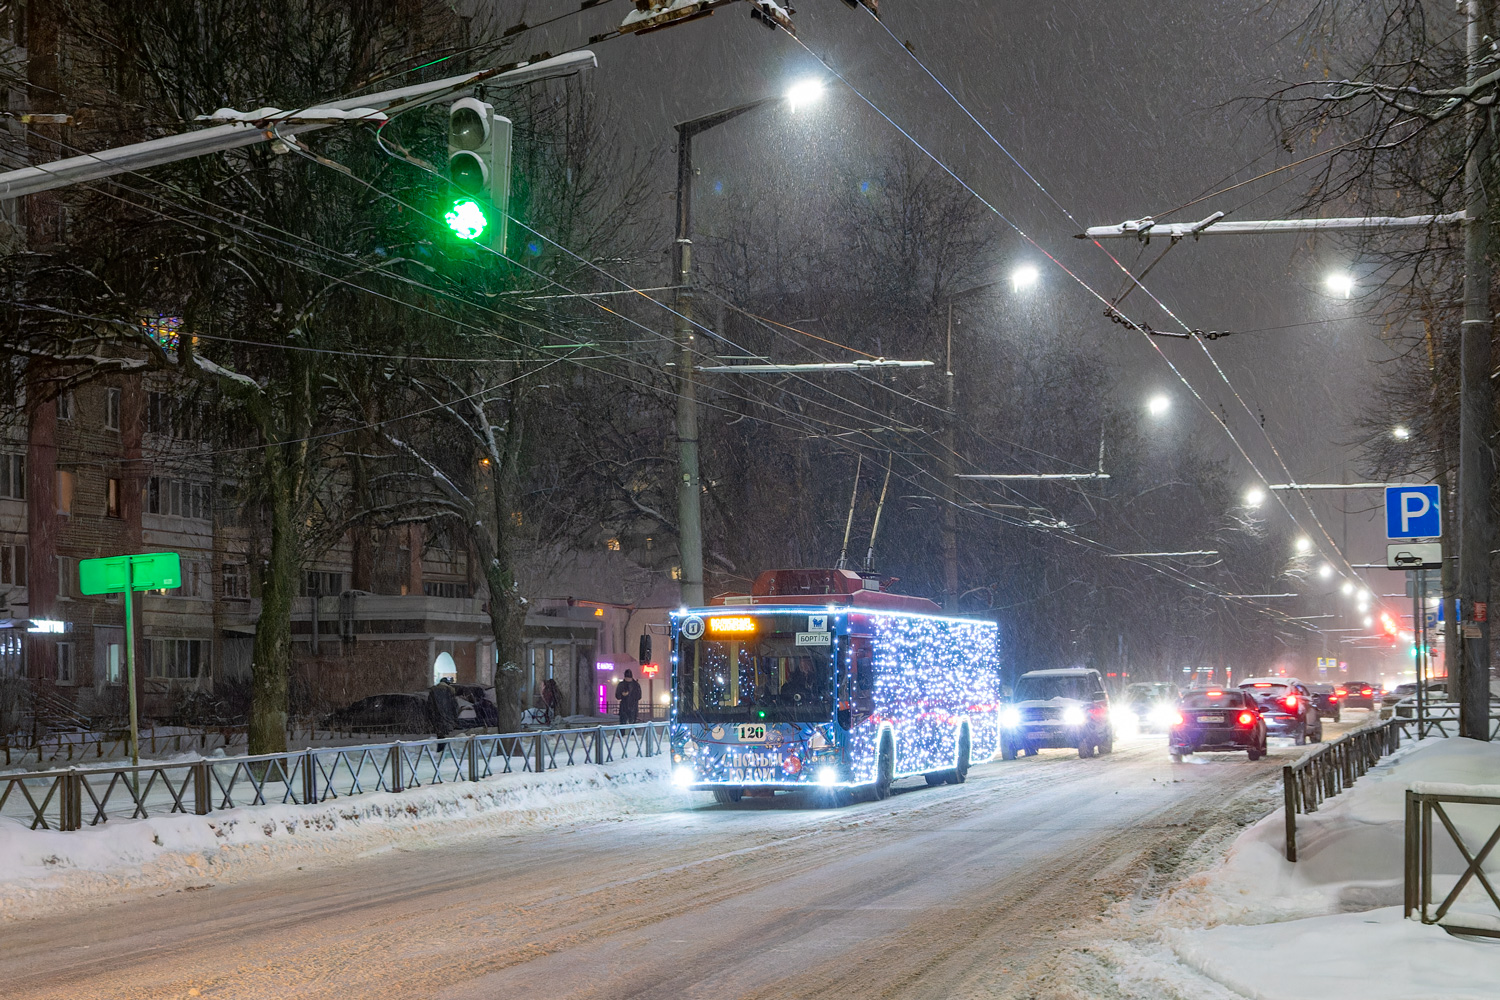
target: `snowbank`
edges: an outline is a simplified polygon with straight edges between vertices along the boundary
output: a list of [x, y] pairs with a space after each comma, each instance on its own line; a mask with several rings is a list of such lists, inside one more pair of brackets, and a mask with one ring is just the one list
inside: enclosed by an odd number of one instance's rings
[[[1500, 978], [1500, 942], [1453, 938], [1440, 928], [1401, 919], [1405, 791], [1414, 784], [1426, 787], [1489, 785], [1500, 775], [1500, 745], [1446, 738], [1409, 745], [1316, 812], [1298, 819], [1299, 862], [1283, 859], [1284, 818], [1279, 809], [1245, 831], [1219, 864], [1177, 885], [1160, 899], [1152, 918], [1166, 927], [1162, 936], [1184, 963], [1246, 997], [1268, 1000], [1306, 998], [1359, 1000], [1494, 997]], [[1448, 811], [1468, 843], [1476, 849], [1500, 821], [1500, 809], [1453, 805]], [[1433, 870], [1447, 886], [1465, 865], [1438, 828]], [[1487, 872], [1500, 869], [1499, 857], [1485, 867]]]
[[33, 831], [21, 823], [0, 817], [0, 921], [97, 901], [101, 895], [142, 887], [170, 885], [186, 880], [226, 882], [282, 868], [314, 864], [379, 849], [398, 840], [404, 846], [478, 833], [502, 835], [678, 808], [688, 803], [687, 794], [671, 787], [666, 757], [632, 759], [605, 765], [579, 765], [540, 775], [505, 775], [477, 783], [462, 782], [391, 793], [374, 793], [309, 805], [277, 805], [234, 809], [205, 815], [171, 815], [131, 821], [116, 821], [75, 832]]
[[[1298, 863], [1284, 860], [1284, 817], [1279, 808], [1243, 833], [1220, 865], [1185, 881], [1162, 898], [1161, 915], [1173, 924], [1202, 926], [1228, 922], [1253, 924], [1294, 919], [1402, 903], [1405, 791], [1415, 783], [1485, 785], [1500, 777], [1500, 745], [1461, 739], [1443, 739], [1410, 744], [1372, 770], [1341, 795], [1325, 802], [1318, 812], [1298, 817]], [[1500, 813], [1490, 810], [1489, 826], [1481, 831], [1486, 813], [1477, 807], [1452, 807], [1449, 811], [1467, 839], [1482, 838], [1500, 821]], [[1457, 851], [1443, 845], [1434, 855], [1434, 872], [1462, 872]]]

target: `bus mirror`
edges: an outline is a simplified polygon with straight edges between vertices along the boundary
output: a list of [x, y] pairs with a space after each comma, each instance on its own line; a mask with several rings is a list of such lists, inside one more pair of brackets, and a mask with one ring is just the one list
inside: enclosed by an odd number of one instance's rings
[[638, 652], [638, 661], [643, 664], [651, 661], [652, 645], [650, 634], [643, 633], [640, 637]]

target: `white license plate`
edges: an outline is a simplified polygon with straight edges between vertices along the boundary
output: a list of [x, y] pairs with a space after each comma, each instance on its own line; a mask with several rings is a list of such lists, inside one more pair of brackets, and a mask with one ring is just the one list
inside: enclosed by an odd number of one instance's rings
[[765, 742], [767, 734], [767, 727], [763, 724], [742, 724], [737, 727], [737, 737], [740, 742]]
[[1201, 723], [1222, 723], [1224, 720], [1224, 716], [1220, 715], [1201, 715], [1197, 717], [1197, 721]]

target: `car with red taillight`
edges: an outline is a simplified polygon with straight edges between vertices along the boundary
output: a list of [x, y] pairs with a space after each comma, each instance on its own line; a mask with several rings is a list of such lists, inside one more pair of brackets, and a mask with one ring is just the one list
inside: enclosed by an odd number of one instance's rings
[[1264, 721], [1269, 736], [1291, 737], [1298, 746], [1310, 742], [1321, 742], [1323, 738], [1322, 716], [1312, 695], [1306, 685], [1296, 678], [1277, 677], [1248, 678], [1237, 685], [1254, 702]]
[[1347, 692], [1342, 703], [1344, 707], [1353, 708], [1373, 708], [1380, 695], [1379, 687], [1368, 682], [1356, 681], [1347, 681], [1343, 686]]
[[1310, 683], [1306, 685], [1312, 696], [1322, 717], [1331, 719], [1337, 723], [1341, 718], [1341, 710], [1347, 691], [1341, 694], [1339, 688], [1332, 684], [1324, 683]]
[[1201, 752], [1245, 751], [1253, 762], [1266, 754], [1266, 725], [1252, 695], [1234, 688], [1208, 689], [1189, 690], [1180, 697], [1169, 735], [1169, 751], [1173, 762], [1180, 762], [1185, 755]]

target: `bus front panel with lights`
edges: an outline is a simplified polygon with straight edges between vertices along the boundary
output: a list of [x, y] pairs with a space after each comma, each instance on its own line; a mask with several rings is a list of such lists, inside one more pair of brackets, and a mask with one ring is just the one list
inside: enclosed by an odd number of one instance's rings
[[688, 609], [672, 615], [672, 746], [674, 777], [679, 786], [705, 790], [785, 789], [813, 786], [839, 788], [876, 782], [881, 751], [891, 753], [894, 778], [921, 775], [951, 780], [971, 762], [987, 760], [998, 749], [1000, 686], [996, 625], [992, 622], [852, 607], [784, 606]]

